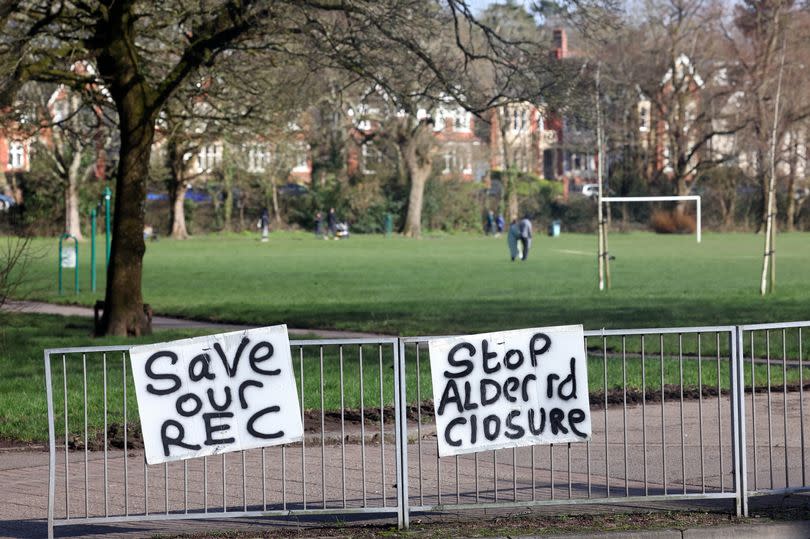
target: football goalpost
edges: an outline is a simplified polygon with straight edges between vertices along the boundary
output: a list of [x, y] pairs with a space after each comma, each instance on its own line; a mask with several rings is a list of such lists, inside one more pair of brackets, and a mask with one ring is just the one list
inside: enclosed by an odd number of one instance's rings
[[608, 243], [607, 236], [608, 232], [607, 221], [604, 216], [602, 204], [617, 203], [646, 202], [679, 201], [694, 201], [696, 204], [696, 237], [697, 243], [701, 243], [701, 231], [702, 227], [701, 218], [701, 197], [697, 195], [675, 196], [646, 196], [624, 197], [602, 197], [600, 188], [598, 204], [599, 206], [598, 218], [599, 238], [598, 246], [599, 276], [599, 289], [604, 291], [605, 285], [610, 289], [610, 277], [609, 262], [610, 258], [607, 247]]

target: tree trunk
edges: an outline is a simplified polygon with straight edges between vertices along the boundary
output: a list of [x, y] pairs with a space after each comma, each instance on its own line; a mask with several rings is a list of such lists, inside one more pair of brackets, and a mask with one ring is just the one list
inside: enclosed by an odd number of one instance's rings
[[504, 188], [507, 205], [507, 215], [510, 222], [519, 218], [519, 205], [516, 182], [517, 184], [517, 171], [511, 167], [505, 171], [505, 177]]
[[786, 217], [785, 230], [792, 233], [795, 229], [796, 200], [794, 196], [798, 155], [798, 144], [794, 141], [791, 148], [790, 155], [790, 167], [788, 179], [786, 210], [785, 208]]
[[223, 174], [224, 182], [225, 195], [224, 204], [224, 224], [223, 229], [228, 232], [233, 230], [232, 222], [233, 210], [233, 177], [234, 175], [232, 167], [226, 165], [224, 171], [224, 176]]
[[104, 310], [97, 333], [102, 335], [137, 336], [151, 333], [151, 318], [145, 313], [142, 290], [143, 260], [145, 245], [143, 236], [147, 174], [155, 128], [156, 109], [149, 106], [151, 99], [149, 91], [134, 74], [135, 67], [129, 64], [132, 60], [126, 57], [127, 53], [123, 51], [124, 58], [117, 57], [109, 64], [99, 63], [112, 71], [111, 92], [116, 96], [121, 140], [119, 163], [116, 182], [111, 251], [108, 268]]
[[273, 218], [276, 226], [280, 227], [282, 223], [279, 206], [278, 193], [277, 184], [275, 175], [271, 175], [270, 180], [271, 194], [271, 200], [273, 211]]
[[79, 197], [78, 188], [81, 165], [81, 152], [76, 151], [72, 157], [67, 176], [67, 184], [65, 190], [65, 213], [66, 223], [65, 232], [72, 235], [79, 241], [83, 241], [83, 237], [81, 232], [79, 208]]
[[172, 216], [171, 237], [175, 239], [183, 240], [188, 238], [189, 234], [187, 229], [184, 208], [185, 197], [187, 190], [186, 184], [181, 177], [172, 190]]
[[401, 129], [398, 141], [410, 182], [408, 209], [403, 232], [405, 236], [416, 238], [421, 237], [421, 220], [425, 185], [432, 169], [432, 146], [433, 142], [431, 124], [423, 120], [413, 129]]

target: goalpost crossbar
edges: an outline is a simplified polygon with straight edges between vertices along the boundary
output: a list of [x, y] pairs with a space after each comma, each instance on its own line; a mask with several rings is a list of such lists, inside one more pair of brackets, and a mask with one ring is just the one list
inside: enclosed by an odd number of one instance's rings
[[697, 242], [701, 243], [701, 197], [698, 195], [686, 195], [684, 196], [642, 196], [620, 197], [601, 197], [601, 203], [615, 202], [619, 203], [634, 202], [678, 201], [696, 201], [696, 232]]

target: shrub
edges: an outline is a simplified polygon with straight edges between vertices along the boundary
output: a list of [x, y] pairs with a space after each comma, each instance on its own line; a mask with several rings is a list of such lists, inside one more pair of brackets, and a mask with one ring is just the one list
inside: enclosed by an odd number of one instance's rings
[[652, 215], [650, 223], [653, 230], [657, 233], [663, 234], [684, 233], [693, 233], [696, 229], [696, 223], [693, 216], [675, 211], [655, 210]]

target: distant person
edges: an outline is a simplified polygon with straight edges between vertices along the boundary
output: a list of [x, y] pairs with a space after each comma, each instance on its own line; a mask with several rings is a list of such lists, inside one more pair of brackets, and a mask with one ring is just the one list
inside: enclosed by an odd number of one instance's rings
[[497, 218], [496, 219], [496, 237], [500, 236], [500, 234], [502, 234], [504, 230], [505, 222], [504, 218], [502, 214], [498, 214]]
[[518, 245], [520, 237], [520, 229], [517, 221], [513, 219], [510, 225], [507, 236], [507, 240], [509, 248], [511, 259], [513, 261], [519, 256]]
[[489, 210], [486, 218], [485, 229], [485, 235], [495, 235], [495, 219], [493, 211]]
[[336, 232], [337, 219], [334, 207], [332, 207], [329, 211], [327, 218], [328, 231], [329, 237], [334, 238], [332, 239], [337, 239]]
[[323, 215], [321, 211], [317, 211], [315, 215], [315, 237], [320, 238], [326, 239], [326, 236], [324, 232], [323, 225]]
[[261, 234], [261, 242], [268, 242], [269, 230], [269, 212], [267, 208], [263, 208], [260, 218]]
[[531, 245], [532, 235], [532, 225], [527, 214], [519, 223], [519, 228], [520, 240], [522, 248], [522, 260], [526, 260], [528, 255], [529, 249]]

